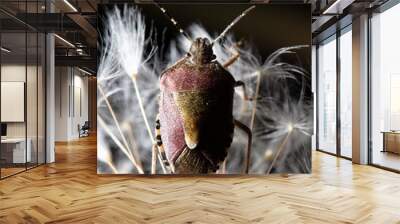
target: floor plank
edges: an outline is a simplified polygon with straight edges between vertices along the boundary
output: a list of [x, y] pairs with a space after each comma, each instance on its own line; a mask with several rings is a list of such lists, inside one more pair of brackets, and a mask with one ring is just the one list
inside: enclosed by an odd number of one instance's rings
[[400, 223], [400, 175], [368, 166], [354, 165], [349, 161], [318, 152], [313, 152], [313, 173], [309, 175], [290, 175], [286, 177], [275, 175], [267, 177], [166, 177], [104, 176], [96, 174], [96, 137], [91, 137], [66, 144], [56, 144], [56, 163], [39, 167], [21, 174], [0, 181], [0, 223], [251, 223]]

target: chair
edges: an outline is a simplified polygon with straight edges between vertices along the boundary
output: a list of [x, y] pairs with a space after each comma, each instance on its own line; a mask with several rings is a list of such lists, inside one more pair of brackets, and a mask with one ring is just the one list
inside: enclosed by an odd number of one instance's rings
[[89, 134], [90, 125], [89, 121], [85, 121], [85, 122], [80, 128], [80, 125], [78, 125], [79, 134], [79, 138], [83, 137], [87, 137]]

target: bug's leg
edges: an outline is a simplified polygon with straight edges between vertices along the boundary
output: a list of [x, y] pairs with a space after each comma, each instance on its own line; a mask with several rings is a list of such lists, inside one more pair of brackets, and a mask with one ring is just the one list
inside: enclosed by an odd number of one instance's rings
[[251, 101], [252, 99], [253, 98], [249, 97], [246, 90], [246, 86], [244, 82], [242, 81], [236, 81], [235, 86], [235, 87], [239, 87], [242, 88], [243, 94], [244, 101], [245, 100]]
[[[246, 87], [245, 83], [241, 81], [237, 81], [235, 84], [235, 87], [241, 88], [243, 92], [242, 100], [243, 99], [245, 101], [251, 101], [254, 99], [250, 97], [249, 96], [246, 90], [247, 90]], [[248, 109], [248, 104], [246, 102], [242, 102], [241, 105], [241, 114], [244, 114]]]
[[226, 68], [233, 64], [238, 58], [239, 60], [240, 54], [238, 51], [234, 50], [234, 52], [232, 56], [223, 64], [223, 67]]
[[[240, 55], [239, 50], [238, 52], [238, 47], [243, 43], [239, 42], [233, 46], [231, 52], [232, 50], [232, 57], [227, 60], [223, 65], [224, 68], [226, 68], [233, 64], [235, 61], [239, 59]], [[243, 91], [244, 100], [252, 100], [248, 95], [246, 89], [245, 83], [241, 81], [237, 81], [235, 84], [235, 87], [241, 87]]]
[[[170, 163], [167, 158], [163, 145], [162, 141], [160, 128], [161, 128], [159, 117], [157, 114], [156, 124], [155, 135], [156, 136], [155, 138], [156, 144], [154, 148], [153, 153], [157, 154], [157, 150], [158, 152], [158, 154], [161, 158], [161, 160], [164, 166], [172, 173], [176, 172], [175, 171], [173, 164]], [[155, 169], [156, 159], [153, 165], [152, 163], [152, 170], [153, 168], [155, 173]], [[154, 155], [152, 155], [152, 162], [154, 161], [153, 158], [157, 157]]]
[[241, 43], [240, 42], [236, 44], [232, 47], [231, 51], [232, 53], [232, 55], [223, 65], [224, 68], [226, 68], [233, 64], [235, 61], [239, 59], [240, 55], [239, 51], [237, 50], [238, 46], [240, 46]]
[[241, 122], [237, 120], [234, 120], [234, 125], [243, 131], [248, 135], [248, 141], [245, 153], [245, 166], [243, 171], [246, 175], [248, 173], [249, 169], [250, 160], [251, 154], [252, 134], [252, 133], [251, 129]]

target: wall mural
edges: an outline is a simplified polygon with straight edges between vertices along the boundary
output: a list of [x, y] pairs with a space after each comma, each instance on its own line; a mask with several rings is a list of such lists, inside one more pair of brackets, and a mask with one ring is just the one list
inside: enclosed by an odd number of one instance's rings
[[98, 111], [98, 174], [242, 174], [307, 173], [311, 172], [311, 136], [313, 132], [313, 115], [310, 71], [311, 11], [308, 5], [186, 4], [137, 4], [133, 5], [100, 5], [98, 17], [99, 25]]

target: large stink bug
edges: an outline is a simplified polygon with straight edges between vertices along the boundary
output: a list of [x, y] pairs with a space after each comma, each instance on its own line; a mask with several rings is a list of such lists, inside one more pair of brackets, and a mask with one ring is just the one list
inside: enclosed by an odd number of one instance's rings
[[[164, 163], [175, 173], [205, 173], [216, 172], [227, 155], [227, 151], [231, 145], [235, 125], [248, 133], [249, 143], [251, 143], [251, 130], [233, 118], [232, 112], [233, 108], [234, 87], [243, 86], [243, 82], [237, 82], [225, 68], [234, 62], [238, 55], [233, 55], [231, 59], [221, 65], [217, 60], [213, 52], [213, 44], [222, 39], [231, 28], [255, 6], [250, 7], [233, 20], [217, 38], [212, 41], [206, 38], [197, 37], [194, 41], [180, 28], [175, 20], [167, 14], [166, 10], [159, 6], [161, 10], [187, 38], [191, 40], [191, 46], [189, 52], [181, 59], [162, 73], [160, 79], [160, 87], [161, 91], [159, 105], [159, 114], [156, 124], [156, 137], [157, 147], [163, 156]], [[250, 152], [250, 144], [248, 144], [246, 162], [243, 172], [248, 172]]]

